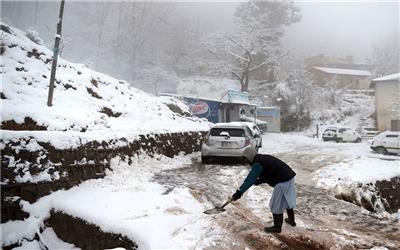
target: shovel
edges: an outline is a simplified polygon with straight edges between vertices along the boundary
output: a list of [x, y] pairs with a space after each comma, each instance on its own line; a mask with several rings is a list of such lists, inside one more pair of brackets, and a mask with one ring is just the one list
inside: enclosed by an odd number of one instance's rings
[[210, 215], [221, 213], [225, 211], [224, 207], [226, 206], [234, 200], [231, 198], [221, 206], [217, 206], [214, 208], [204, 211], [205, 214]]

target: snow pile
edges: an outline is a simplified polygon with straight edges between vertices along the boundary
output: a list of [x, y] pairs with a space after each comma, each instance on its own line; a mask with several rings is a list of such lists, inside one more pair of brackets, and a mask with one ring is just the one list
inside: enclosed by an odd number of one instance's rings
[[184, 107], [179, 101], [172, 99], [167, 100], [156, 97], [139, 90], [127, 83], [89, 69], [82, 64], [71, 63], [59, 57], [54, 92], [53, 107], [46, 106], [51, 65], [52, 52], [47, 48], [32, 41], [31, 36], [19, 30], [3, 24], [0, 35], [2, 39], [2, 60], [1, 64], [2, 78], [1, 91], [3, 112], [1, 122], [14, 120], [17, 124], [22, 124], [28, 116], [39, 126], [44, 127], [50, 131], [96, 132], [104, 137], [106, 131], [127, 132], [137, 134], [208, 130], [208, 123], [193, 117], [187, 117], [171, 110], [176, 106]]
[[317, 170], [313, 177], [316, 182], [318, 187], [326, 189], [333, 193], [340, 198], [350, 201], [362, 206], [371, 211], [380, 212], [385, 212], [385, 201], [379, 198], [379, 191], [375, 185], [375, 182], [385, 180], [389, 181], [394, 177], [400, 177], [400, 169], [399, 158], [395, 157], [389, 160], [388, 159], [384, 160], [376, 158], [366, 157], [361, 157], [357, 159], [351, 159]]
[[342, 186], [349, 185], [353, 183], [364, 183], [362, 184], [372, 183], [378, 180], [389, 180], [393, 177], [400, 176], [400, 167], [399, 160], [383, 161], [381, 159], [362, 158], [358, 159], [345, 162], [341, 162], [322, 169], [317, 172], [315, 177], [317, 181], [318, 186], [326, 188], [333, 188], [336, 186]]
[[206, 209], [194, 199], [189, 189], [180, 187], [169, 192], [161, 185], [151, 182], [152, 176], [163, 169], [184, 167], [191, 163], [191, 156], [178, 156], [174, 158], [159, 156], [152, 158], [148, 156], [142, 155], [134, 159], [133, 163], [129, 165], [118, 158], [114, 158], [111, 162], [112, 171], [103, 179], [87, 181], [67, 191], [57, 191], [48, 196], [44, 197], [32, 204], [23, 201], [23, 210], [30, 214], [29, 218], [23, 221], [12, 221], [2, 224], [2, 243], [8, 245], [23, 238], [31, 240], [38, 231], [44, 220], [49, 215], [51, 208], [80, 218], [97, 225], [105, 232], [122, 233], [146, 249], [176, 249], [203, 248], [210, 247], [212, 243], [212, 235], [219, 234], [221, 229], [211, 221], [211, 217], [202, 213]]

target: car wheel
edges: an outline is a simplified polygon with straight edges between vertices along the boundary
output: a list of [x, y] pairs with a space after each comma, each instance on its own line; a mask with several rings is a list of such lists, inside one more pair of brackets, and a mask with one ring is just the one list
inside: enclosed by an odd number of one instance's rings
[[356, 143], [360, 143], [362, 140], [359, 136], [355, 141]]
[[337, 138], [336, 141], [338, 143], [342, 143], [343, 142], [343, 138]]
[[203, 156], [202, 154], [201, 158], [201, 162], [205, 164], [209, 163], [210, 159], [208, 156]]
[[381, 147], [377, 147], [375, 150], [377, 153], [386, 155], [388, 153], [386, 149], [387, 148]]

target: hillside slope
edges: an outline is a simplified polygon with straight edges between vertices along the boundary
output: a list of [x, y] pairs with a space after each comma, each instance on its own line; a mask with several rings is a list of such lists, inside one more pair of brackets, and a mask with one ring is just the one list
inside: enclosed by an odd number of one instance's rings
[[[52, 108], [47, 106], [47, 99], [51, 65], [52, 50], [34, 42], [35, 38], [28, 38], [26, 33], [2, 23], [0, 32], [1, 42], [1, 69], [2, 77], [1, 92], [2, 112], [1, 121], [3, 130], [45, 130], [52, 131], [54, 135], [61, 131], [88, 137], [98, 138], [154, 133], [161, 133], [208, 130], [208, 122], [190, 116], [188, 109], [185, 105], [175, 99], [150, 95], [133, 87], [128, 83], [89, 69], [82, 64], [71, 63], [59, 57], [55, 86], [53, 104]], [[7, 131], [4, 135], [8, 138], [10, 133], [23, 133]]]

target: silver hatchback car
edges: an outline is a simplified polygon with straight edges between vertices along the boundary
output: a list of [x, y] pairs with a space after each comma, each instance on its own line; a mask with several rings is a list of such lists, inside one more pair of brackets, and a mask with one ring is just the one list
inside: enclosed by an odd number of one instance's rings
[[211, 157], [230, 157], [243, 158], [245, 149], [249, 147], [253, 148], [254, 150], [258, 151], [258, 143], [256, 137], [246, 124], [234, 123], [220, 123], [213, 126], [210, 130], [206, 136], [204, 143], [202, 144], [201, 157], [203, 163], [208, 163]]

